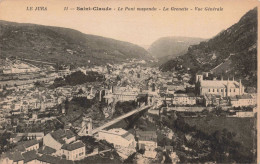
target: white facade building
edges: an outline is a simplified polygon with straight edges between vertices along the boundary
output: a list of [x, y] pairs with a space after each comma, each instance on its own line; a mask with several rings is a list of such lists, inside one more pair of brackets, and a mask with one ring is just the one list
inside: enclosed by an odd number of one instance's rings
[[230, 102], [233, 107], [237, 107], [248, 106], [255, 105], [257, 104], [257, 100], [255, 96], [254, 98], [253, 96], [248, 94], [248, 95], [235, 96], [230, 98]]
[[69, 144], [64, 144], [61, 148], [62, 154], [65, 155], [67, 160], [73, 160], [71, 161], [78, 160], [85, 158], [85, 146], [83, 142], [81, 141], [77, 141]]
[[107, 131], [103, 130], [98, 133], [98, 137], [99, 139], [103, 139], [110, 143], [115, 144], [113, 145], [117, 148], [123, 147], [127, 148], [131, 148], [134, 149], [136, 145], [135, 139], [133, 135], [127, 131], [123, 129], [119, 128], [115, 129], [111, 129]]

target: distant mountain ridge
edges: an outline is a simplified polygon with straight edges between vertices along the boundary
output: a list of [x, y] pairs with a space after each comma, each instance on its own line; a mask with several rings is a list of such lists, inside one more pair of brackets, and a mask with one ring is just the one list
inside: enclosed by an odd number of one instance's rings
[[202, 42], [200, 44], [191, 46], [185, 54], [175, 59], [170, 60], [160, 66], [161, 71], [170, 71], [174, 69], [177, 65], [181, 65], [185, 68], [190, 68], [193, 73], [200, 71], [211, 71], [217, 74], [227, 74], [230, 76], [234, 76], [236, 79], [241, 78], [243, 83], [248, 86], [252, 86], [256, 87], [257, 77], [257, 19], [257, 8], [254, 8], [245, 14], [238, 22], [227, 29], [221, 32], [210, 40]]
[[164, 37], [160, 38], [151, 44], [151, 45], [148, 49], [148, 51], [150, 54], [158, 59], [161, 59], [165, 57], [168, 58], [174, 58], [181, 55], [185, 54], [188, 50], [188, 47], [192, 45], [200, 43], [200, 42], [206, 40], [201, 38], [187, 37], [173, 36], [171, 37]]
[[41, 25], [29, 24], [16, 23], [4, 21], [0, 21], [0, 51], [1, 57], [5, 57], [16, 56], [22, 58], [32, 59], [65, 64], [86, 65], [92, 65], [96, 64], [99, 65], [109, 63], [113, 63], [122, 62], [128, 59], [133, 59], [133, 58], [145, 60], [150, 60], [151, 57], [147, 51], [143, 48], [134, 44], [104, 37], [85, 34], [75, 30], [67, 28], [46, 26]]

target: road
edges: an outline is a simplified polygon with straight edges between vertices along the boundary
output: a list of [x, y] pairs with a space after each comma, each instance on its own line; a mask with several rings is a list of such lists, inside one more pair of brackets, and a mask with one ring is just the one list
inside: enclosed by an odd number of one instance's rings
[[126, 118], [136, 113], [140, 112], [144, 110], [152, 107], [152, 105], [148, 105], [150, 106], [146, 106], [139, 108], [138, 108], [127, 113], [114, 119], [103, 125], [97, 128], [92, 130], [92, 134], [94, 134], [100, 131], [101, 130], [106, 128]]

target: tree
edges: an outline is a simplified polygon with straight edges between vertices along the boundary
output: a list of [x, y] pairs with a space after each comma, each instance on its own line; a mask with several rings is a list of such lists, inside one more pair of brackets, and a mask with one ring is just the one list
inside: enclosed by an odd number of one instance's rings
[[203, 109], [201, 113], [203, 114], [207, 114], [206, 115], [210, 112], [206, 109]]
[[143, 154], [145, 153], [145, 149], [144, 148], [140, 148], [138, 151], [138, 153]]
[[83, 94], [83, 90], [81, 89], [79, 89], [78, 94]]
[[69, 107], [69, 102], [68, 98], [66, 98], [65, 103], [65, 111], [68, 111]]

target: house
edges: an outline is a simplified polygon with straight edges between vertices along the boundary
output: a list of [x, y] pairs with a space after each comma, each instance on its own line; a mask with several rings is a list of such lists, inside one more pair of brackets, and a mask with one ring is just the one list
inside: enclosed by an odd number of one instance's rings
[[18, 144], [14, 149], [14, 151], [25, 152], [33, 150], [35, 150], [39, 149], [39, 142], [36, 140], [28, 140], [30, 141], [19, 142]]
[[163, 101], [167, 104], [165, 105], [172, 105], [173, 104], [173, 100], [174, 96], [173, 94], [167, 94], [163, 95], [160, 96], [164, 96], [164, 97]]
[[23, 138], [25, 138], [25, 137], [29, 140], [33, 139], [40, 140], [44, 137], [44, 133], [42, 132], [34, 132], [32, 133], [16, 133], [11, 135], [10, 138], [10, 142], [14, 142], [15, 143], [19, 141]]
[[74, 164], [74, 162], [70, 160], [62, 159], [62, 158], [49, 155], [45, 155], [36, 154], [38, 153], [34, 150], [30, 151], [22, 153], [18, 151], [10, 152], [5, 153], [1, 155], [0, 159], [0, 163], [3, 164]]
[[70, 130], [65, 130], [59, 129], [59, 130], [49, 133], [43, 137], [43, 145], [46, 146], [47, 146], [56, 150], [56, 155], [60, 156], [64, 153], [63, 152], [61, 149], [65, 144], [69, 144], [76, 141], [76, 137], [74, 133]]
[[257, 100], [256, 97], [252, 96], [254, 95], [246, 94], [248, 95], [239, 95], [232, 97], [230, 97], [230, 102], [233, 107], [251, 106], [251, 105], [253, 106], [257, 104]]
[[173, 146], [165, 146], [164, 150], [167, 152], [173, 152]]
[[39, 149], [39, 142], [36, 140], [31, 140], [24, 142], [24, 144], [23, 144], [25, 148], [26, 151], [36, 150]]
[[117, 148], [121, 148], [121, 147], [133, 149], [135, 148], [136, 144], [135, 140], [134, 135], [125, 130], [120, 128], [115, 128], [117, 129], [111, 129], [107, 131], [103, 130], [98, 132], [98, 138], [101, 139], [105, 140], [110, 143], [114, 144], [114, 147]]
[[157, 135], [155, 131], [136, 131], [136, 136], [139, 148], [139, 149], [143, 149], [142, 148], [146, 150], [147, 151], [154, 151], [157, 146]]
[[5, 154], [1, 155], [0, 162], [2, 164], [24, 164], [24, 157], [23, 157], [21, 152], [17, 151], [13, 151], [15, 152], [11, 152], [3, 153]]
[[12, 115], [20, 115], [21, 114], [21, 110], [19, 109], [15, 110], [13, 110], [11, 111]]
[[127, 101], [136, 100], [136, 99], [138, 95], [139, 90], [137, 88], [129, 87], [131, 86], [127, 86], [125, 87], [113, 87], [112, 89], [113, 97], [118, 101]]
[[67, 160], [73, 160], [71, 161], [78, 160], [85, 158], [85, 144], [81, 141], [77, 141], [72, 143], [66, 144], [64, 144], [61, 148], [62, 154], [65, 155]]
[[165, 95], [165, 101], [167, 105], [194, 105], [196, 104], [196, 100], [197, 98], [194, 93], [189, 93], [183, 94], [178, 93], [174, 94], [169, 94]]
[[237, 111], [235, 117], [254, 117], [254, 114], [256, 114], [252, 111]]
[[203, 98], [204, 105], [207, 107], [208, 106], [213, 105], [211, 106], [216, 106], [220, 105], [221, 97], [222, 96], [218, 95], [205, 94]]
[[37, 159], [37, 163], [42, 164], [74, 164], [74, 162], [70, 160], [62, 159], [61, 158], [49, 155], [41, 155], [43, 156], [38, 156]]
[[57, 150], [61, 148], [63, 144], [65, 144], [66, 142], [66, 144], [70, 143], [74, 141], [76, 141], [76, 137], [72, 131], [70, 130], [65, 130], [59, 129], [59, 130], [52, 132], [48, 134], [43, 137], [43, 145], [48, 146]]
[[56, 150], [50, 147], [46, 146], [43, 146], [39, 148], [38, 153], [40, 154], [51, 155], [56, 153]]
[[196, 97], [193, 93], [189, 93], [187, 94], [174, 94], [173, 103], [173, 104], [180, 105], [195, 105], [196, 103]]
[[157, 154], [158, 153], [154, 150], [157, 148], [157, 135], [155, 131], [136, 131], [136, 136], [138, 143], [139, 149], [144, 149], [145, 151], [146, 152], [142, 155], [145, 157], [150, 158], [155, 158]]
[[27, 164], [36, 164], [38, 162], [36, 152], [35, 150], [33, 150], [23, 153], [22, 152], [22, 156], [24, 157], [24, 163]]

